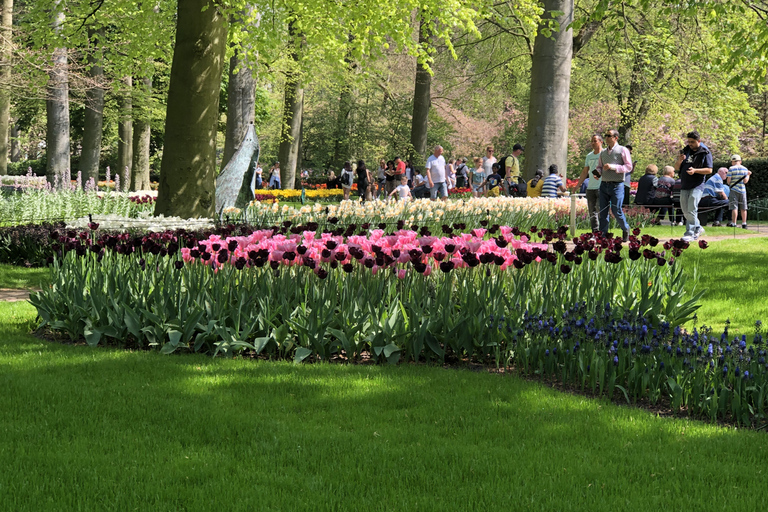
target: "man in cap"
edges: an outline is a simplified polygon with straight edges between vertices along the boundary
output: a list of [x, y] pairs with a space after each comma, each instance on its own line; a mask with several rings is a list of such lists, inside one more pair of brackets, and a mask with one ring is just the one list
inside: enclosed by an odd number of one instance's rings
[[731, 212], [731, 222], [727, 225], [730, 227], [735, 227], [737, 218], [738, 211], [741, 211], [742, 225], [742, 229], [747, 229], [747, 198], [745, 185], [749, 180], [751, 172], [742, 165], [741, 158], [738, 154], [731, 155], [731, 166], [728, 170], [727, 175], [727, 184], [731, 187], [729, 197], [729, 208]]

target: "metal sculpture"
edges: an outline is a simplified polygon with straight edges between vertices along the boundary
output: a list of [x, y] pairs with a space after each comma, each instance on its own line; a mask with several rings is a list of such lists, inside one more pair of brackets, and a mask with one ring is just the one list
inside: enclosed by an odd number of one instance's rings
[[246, 131], [243, 142], [216, 179], [216, 214], [221, 218], [225, 210], [232, 207], [241, 209], [245, 209], [254, 198], [255, 180], [255, 170], [259, 157], [260, 147], [253, 124], [250, 124]]

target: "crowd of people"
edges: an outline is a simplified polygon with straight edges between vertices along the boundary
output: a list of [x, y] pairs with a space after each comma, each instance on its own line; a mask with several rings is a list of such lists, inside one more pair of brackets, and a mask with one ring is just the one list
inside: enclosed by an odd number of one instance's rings
[[[523, 145], [515, 144], [512, 153], [498, 160], [494, 155], [494, 147], [488, 145], [484, 157], [445, 159], [442, 146], [435, 146], [423, 170], [398, 156], [391, 160], [381, 159], [375, 169], [369, 169], [363, 160], [345, 162], [338, 176], [331, 170], [327, 182], [329, 187], [342, 187], [345, 200], [350, 198], [354, 182], [361, 201], [394, 198], [405, 200], [416, 198], [447, 199], [450, 188], [469, 189], [473, 196], [548, 197], [553, 198], [568, 194], [564, 176], [555, 164], [536, 171], [534, 177], [526, 182], [521, 177], [519, 158], [524, 152]], [[654, 223], [661, 224], [666, 216], [673, 225], [686, 225], [684, 240], [696, 240], [702, 235], [710, 213], [716, 217], [712, 226], [721, 226], [726, 209], [730, 212], [728, 226], [736, 227], [740, 212], [742, 228], [747, 229], [747, 211], [746, 188], [751, 172], [743, 166], [739, 154], [732, 155], [730, 168], [721, 167], [711, 178], [713, 164], [711, 151], [701, 141], [698, 132], [691, 131], [674, 164], [664, 166], [660, 176], [656, 164], [647, 165], [644, 176], [639, 179], [635, 203], [657, 212]], [[630, 229], [622, 208], [630, 199], [630, 180], [636, 164], [632, 159], [632, 146], [618, 144], [619, 131], [611, 129], [591, 137], [591, 151], [587, 154], [577, 187], [586, 197], [590, 224], [593, 231], [607, 233], [611, 213], [621, 229], [624, 240], [628, 239]], [[269, 171], [269, 188], [280, 188], [280, 164], [276, 161]], [[254, 179], [254, 189], [263, 187], [263, 171], [257, 164]]]
[[[654, 222], [660, 225], [666, 215], [673, 225], [685, 226], [684, 241], [697, 240], [703, 233], [710, 213], [716, 216], [712, 226], [721, 226], [726, 208], [730, 211], [729, 227], [735, 227], [739, 211], [741, 215], [741, 227], [747, 229], [747, 207], [746, 188], [751, 172], [742, 165], [741, 157], [737, 154], [731, 156], [730, 168], [721, 167], [712, 177], [706, 178], [714, 171], [711, 150], [701, 142], [698, 131], [692, 131], [687, 134], [685, 147], [681, 149], [673, 165], [665, 166], [660, 177], [657, 165], [651, 164], [646, 167], [644, 176], [639, 179], [635, 204], [649, 208], [657, 212]], [[627, 182], [635, 166], [631, 156], [631, 146], [621, 146], [617, 141], [619, 133], [615, 130], [608, 130], [603, 137], [596, 134], [591, 139], [592, 150], [587, 156], [578, 184], [581, 191], [586, 195], [591, 226], [593, 231], [607, 232], [610, 211], [623, 231], [624, 240], [629, 238], [629, 226], [622, 210], [625, 197], [629, 198]], [[675, 179], [676, 171], [680, 176]]]

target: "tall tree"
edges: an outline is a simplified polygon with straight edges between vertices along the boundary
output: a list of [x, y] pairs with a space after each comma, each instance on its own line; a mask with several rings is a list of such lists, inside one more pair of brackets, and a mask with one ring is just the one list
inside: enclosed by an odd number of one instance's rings
[[282, 130], [278, 154], [281, 171], [281, 183], [283, 188], [294, 188], [298, 161], [304, 98], [304, 90], [302, 82], [302, 71], [298, 69], [299, 55], [299, 49], [301, 45], [301, 36], [296, 33], [293, 22], [289, 26], [289, 33], [292, 39], [291, 54], [293, 65], [286, 73], [284, 104]]
[[187, 218], [213, 215], [215, 200], [216, 133], [218, 118], [219, 92], [227, 39], [227, 18], [214, 0], [189, 0], [179, 3], [177, 15], [176, 36], [171, 72], [166, 115], [165, 139], [155, 214], [175, 215]]
[[117, 163], [118, 167], [117, 171], [121, 176], [122, 183], [130, 183], [132, 174], [133, 156], [133, 148], [132, 144], [133, 136], [133, 102], [132, 98], [133, 80], [132, 76], [125, 76], [122, 81], [122, 85], [117, 93], [118, 117]]
[[544, 0], [544, 12], [534, 44], [531, 73], [530, 100], [528, 113], [525, 166], [525, 177], [531, 177], [537, 169], [545, 169], [552, 164], [556, 164], [562, 172], [566, 170], [571, 66], [573, 46], [573, 37], [570, 25], [573, 20], [574, 0]]
[[[413, 109], [411, 133], [411, 144], [413, 149], [413, 153], [410, 157], [418, 156], [422, 160], [426, 157], [427, 147], [428, 116], [431, 104], [431, 71], [425, 56], [423, 61], [419, 60], [416, 67], [414, 91]], [[428, 43], [429, 33], [428, 22], [422, 13], [419, 26], [419, 43], [420, 47], [425, 48]]]
[[[149, 74], [140, 80], [141, 86], [141, 100], [133, 104], [133, 133], [132, 166], [130, 178], [130, 191], [150, 190], [150, 153], [151, 131], [151, 110], [152, 76]], [[134, 94], [134, 98], [139, 97]]]
[[241, 49], [236, 49], [230, 60], [229, 75], [227, 90], [227, 111], [226, 134], [221, 169], [225, 167], [242, 142], [248, 126], [254, 122], [255, 116], [255, 81], [246, 55]]
[[91, 178], [97, 181], [99, 170], [103, 130], [104, 91], [103, 86], [104, 73], [101, 50], [103, 30], [97, 30], [89, 29], [89, 40], [91, 44], [88, 50], [88, 68], [86, 72], [89, 79], [87, 86], [85, 106], [85, 117], [80, 168], [84, 182]]
[[0, 129], [0, 174], [7, 174], [8, 152], [8, 139], [10, 120], [10, 112], [11, 94], [10, 89], [12, 46], [13, 0], [2, 0], [2, 20], [0, 24]]
[[[49, 76], [46, 105], [47, 116], [46, 131], [46, 153], [47, 163], [46, 176], [49, 182], [53, 183], [55, 176], [69, 175], [70, 169], [70, 137], [68, 61], [67, 50], [61, 37], [58, 45], [53, 52], [52, 65]], [[61, 36], [64, 24], [65, 16], [61, 0], [53, 0], [52, 22], [53, 32]]]

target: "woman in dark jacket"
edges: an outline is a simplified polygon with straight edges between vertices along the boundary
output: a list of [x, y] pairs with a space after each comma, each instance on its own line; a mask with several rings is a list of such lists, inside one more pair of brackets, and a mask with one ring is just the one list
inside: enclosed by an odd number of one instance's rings
[[658, 169], [656, 165], [651, 164], [646, 167], [645, 175], [640, 178], [638, 182], [637, 192], [635, 198], [634, 204], [647, 206], [653, 203], [654, 194], [658, 179], [657, 177]]
[[357, 172], [357, 177], [358, 193], [361, 201], [363, 202], [367, 199], [370, 199], [369, 190], [368, 190], [372, 180], [370, 171], [367, 169], [363, 160], [358, 160], [356, 172]]

